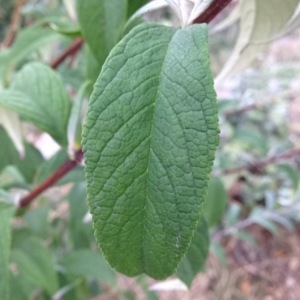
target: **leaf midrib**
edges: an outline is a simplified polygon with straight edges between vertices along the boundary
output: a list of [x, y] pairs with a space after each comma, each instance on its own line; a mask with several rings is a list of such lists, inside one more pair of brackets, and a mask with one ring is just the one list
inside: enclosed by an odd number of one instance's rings
[[166, 49], [166, 51], [163, 59], [162, 62], [158, 78], [158, 84], [155, 95], [153, 105], [153, 119], [150, 130], [149, 139], [149, 151], [147, 163], [147, 168], [145, 173], [146, 175], [146, 181], [145, 198], [145, 202], [143, 218], [143, 225], [142, 246], [142, 254], [143, 270], [145, 273], [147, 272], [145, 260], [145, 254], [146, 250], [145, 246], [146, 226], [147, 211], [147, 207], [149, 204], [148, 189], [149, 191], [149, 165], [151, 154], [152, 149], [153, 138], [152, 131], [153, 133], [154, 123], [154, 118], [156, 110], [156, 102], [159, 90], [160, 90], [163, 72], [167, 55], [169, 51], [169, 47], [173, 39], [173, 38], [177, 31], [175, 31], [170, 40]]

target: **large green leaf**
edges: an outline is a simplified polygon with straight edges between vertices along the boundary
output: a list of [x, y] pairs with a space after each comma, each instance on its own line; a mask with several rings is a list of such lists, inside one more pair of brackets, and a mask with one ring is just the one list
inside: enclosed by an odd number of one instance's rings
[[206, 220], [209, 226], [213, 226], [218, 224], [221, 220], [225, 211], [226, 206], [228, 201], [228, 197], [223, 182], [218, 178], [211, 178], [211, 179], [208, 186], [208, 191], [206, 199], [204, 204], [203, 213]]
[[177, 271], [177, 276], [185, 283], [190, 287], [194, 278], [199, 272], [204, 270], [206, 259], [208, 255], [209, 251], [209, 244], [210, 244], [208, 228], [204, 217], [200, 222], [192, 240], [191, 244], [186, 255], [180, 264]]
[[100, 64], [102, 65], [113, 46], [118, 42], [121, 36], [122, 29], [126, 21], [127, 5], [127, 0], [77, 0], [77, 13], [83, 37], [90, 47], [92, 52]]
[[11, 205], [5, 204], [0, 202], [0, 227], [1, 229], [0, 240], [0, 291], [1, 299], [6, 300], [10, 299], [9, 282], [9, 262], [10, 258], [11, 236], [11, 221], [15, 211], [15, 208]]
[[89, 104], [89, 108], [83, 134], [83, 141], [86, 165], [88, 200], [93, 218], [96, 237], [108, 261], [115, 269], [132, 277], [143, 272], [155, 278], [161, 279], [171, 275], [187, 250], [198, 222], [218, 141], [217, 107], [208, 55], [206, 25], [196, 25], [183, 30], [157, 25], [142, 24], [134, 28], [112, 51], [106, 62], [98, 79]]
[[35, 124], [38, 128], [47, 132], [62, 145], [67, 143], [66, 129], [71, 106], [71, 103], [62, 82], [55, 72], [51, 70], [48, 66], [38, 63], [32, 63], [26, 65], [15, 77], [11, 87], [13, 91], [1, 91], [0, 96], [0, 104], [18, 113], [23, 118]]

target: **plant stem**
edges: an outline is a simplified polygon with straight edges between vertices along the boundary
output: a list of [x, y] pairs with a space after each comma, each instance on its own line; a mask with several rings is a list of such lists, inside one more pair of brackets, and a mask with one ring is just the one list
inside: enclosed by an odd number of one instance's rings
[[17, 33], [21, 18], [21, 11], [22, 7], [24, 4], [25, 0], [18, 0], [15, 5], [14, 10], [12, 14], [11, 21], [9, 27], [8, 32], [6, 36], [2, 42], [1, 45], [2, 48], [7, 48], [12, 44]]
[[231, 0], [214, 0], [208, 8], [200, 15], [194, 20], [194, 24], [199, 23], [208, 23], [210, 22], [223, 10], [233, 1]]
[[79, 38], [77, 40], [76, 38], [73, 42], [61, 55], [54, 59], [52, 63], [51, 62], [51, 67], [54, 69], [58, 68], [58, 67], [67, 57], [72, 55], [76, 53], [82, 46], [84, 42], [83, 39]]
[[298, 156], [300, 156], [300, 148], [297, 148], [290, 150], [283, 153], [268, 157], [262, 160], [259, 160], [255, 162], [235, 168], [222, 170], [217, 170], [212, 174], [216, 176], [233, 174], [238, 173], [244, 171], [248, 171], [252, 173], [257, 174], [261, 173], [265, 167], [271, 164], [277, 163], [284, 160], [292, 159]]
[[81, 149], [75, 153], [74, 158], [73, 160], [69, 159], [65, 162], [51, 175], [44, 181], [34, 189], [27, 195], [21, 199], [19, 203], [19, 207], [25, 207], [29, 205], [33, 200], [47, 189], [52, 186], [81, 163], [83, 158], [83, 153]]

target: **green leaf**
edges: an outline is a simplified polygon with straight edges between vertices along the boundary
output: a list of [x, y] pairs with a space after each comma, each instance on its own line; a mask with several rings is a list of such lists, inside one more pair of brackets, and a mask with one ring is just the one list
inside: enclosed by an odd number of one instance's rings
[[128, 17], [129, 17], [135, 13], [139, 8], [148, 3], [148, 0], [128, 0], [128, 10], [127, 8], [128, 14], [127, 12]]
[[257, 224], [263, 227], [268, 230], [273, 234], [276, 234], [278, 230], [278, 229], [275, 223], [271, 219], [267, 219], [265, 212], [263, 209], [256, 208], [251, 214], [249, 218], [252, 222]]
[[81, 183], [75, 184], [68, 197], [70, 206], [69, 230], [73, 243], [73, 247], [78, 249], [79, 248], [86, 248], [90, 247], [91, 242], [93, 239], [91, 224], [87, 224], [83, 222], [84, 218], [88, 211], [86, 200], [87, 196], [86, 190], [86, 186], [85, 181]]
[[14, 91], [1, 91], [0, 96], [0, 104], [18, 113], [23, 118], [31, 122], [40, 129], [47, 132], [60, 144], [67, 144], [67, 138], [66, 134], [67, 124], [71, 107], [71, 103], [62, 82], [55, 72], [51, 70], [48, 66], [38, 63], [30, 63], [25, 66], [15, 77], [11, 86]]
[[13, 142], [18, 152], [21, 157], [25, 155], [25, 150], [23, 142], [23, 135], [21, 126], [21, 122], [18, 115], [14, 112], [4, 107], [0, 106], [0, 125], [2, 125], [3, 126]]
[[120, 40], [122, 30], [126, 20], [127, 0], [88, 0], [90, 1], [82, 0], [77, 0], [77, 14], [83, 36], [90, 47], [92, 52], [100, 64], [102, 65], [113, 46]]
[[49, 217], [48, 219], [50, 207], [46, 204], [47, 205], [41, 205], [34, 209], [27, 211], [24, 217], [25, 222], [26, 220], [27, 226], [31, 232], [42, 237], [48, 238], [47, 237], [47, 233], [49, 233], [48, 228], [49, 230]]
[[297, 170], [290, 165], [288, 164], [279, 164], [281, 165], [277, 165], [276, 168], [279, 172], [285, 173], [286, 175], [290, 180], [292, 184], [292, 186], [295, 191], [298, 189], [299, 185], [299, 174]]
[[9, 65], [16, 65], [18, 64], [27, 57], [42, 46], [50, 42], [51, 42], [59, 37], [59, 35], [49, 28], [42, 22], [24, 29], [20, 31], [15, 40], [11, 49], [5, 52], [0, 53], [0, 69]]
[[81, 32], [79, 27], [76, 23], [75, 26], [72, 22], [68, 21], [57, 20], [52, 22], [49, 25], [52, 30], [59, 33], [64, 35], [68, 37], [74, 38], [81, 37]]
[[134, 28], [112, 51], [104, 66], [95, 86], [90, 102], [86, 121], [83, 132], [83, 141], [85, 157], [88, 200], [93, 218], [96, 236], [105, 256], [113, 268], [129, 276], [135, 276], [143, 272], [157, 279], [162, 279], [171, 275], [186, 252], [198, 223], [218, 140], [217, 108], [212, 76], [210, 69], [207, 45], [207, 25], [195, 25], [183, 30], [157, 25], [143, 24]]
[[259, 132], [255, 132], [251, 131], [248, 127], [248, 130], [239, 130], [235, 132], [234, 137], [233, 137], [235, 141], [240, 143], [244, 146], [248, 146], [248, 149], [252, 149], [258, 151], [260, 155], [267, 155], [269, 149], [268, 148], [268, 143], [266, 138], [265, 135]]
[[215, 225], [216, 225], [222, 220], [228, 199], [226, 190], [225, 189], [223, 182], [218, 178], [211, 178], [208, 188], [208, 193], [204, 204], [203, 213], [206, 220], [210, 228], [211, 227]]
[[90, 84], [88, 88], [88, 93], [89, 95], [92, 93], [94, 85], [99, 75], [101, 70], [102, 64], [100, 64], [92, 52], [91, 51], [89, 46], [85, 44], [84, 47], [85, 70], [85, 75], [88, 82], [89, 80]]
[[75, 150], [79, 150], [81, 148], [81, 144], [82, 122], [82, 107], [83, 101], [86, 95], [88, 86], [89, 86], [90, 82], [85, 82], [81, 87], [78, 92], [77, 96], [74, 102], [73, 106], [71, 110], [70, 117], [68, 123], [68, 128], [67, 133], [68, 139], [69, 153], [70, 153]]
[[12, 252], [12, 257], [11, 261], [16, 264], [19, 274], [23, 277], [29, 282], [33, 284], [37, 287], [43, 289], [50, 295], [54, 294], [58, 287], [58, 280], [57, 275], [55, 271], [51, 253], [47, 247], [43, 243], [40, 239], [33, 237], [24, 236], [21, 238], [19, 238], [17, 245], [15, 243]]
[[0, 203], [0, 227], [1, 229], [0, 240], [0, 291], [1, 299], [6, 300], [10, 299], [9, 282], [9, 262], [10, 258], [11, 236], [11, 225], [12, 217], [14, 216], [15, 208], [14, 206], [2, 203]]
[[111, 269], [104, 259], [100, 253], [85, 249], [81, 250], [77, 250], [70, 253], [65, 256], [63, 260], [62, 265], [67, 273], [68, 274], [74, 276], [81, 277], [85, 277], [88, 279], [98, 280], [106, 282], [113, 285], [116, 281], [116, 276], [115, 272]]
[[180, 264], [177, 270], [177, 275], [183, 282], [187, 284], [187, 286], [191, 287], [192, 282], [195, 277], [199, 272], [204, 270], [206, 261], [209, 251], [209, 244], [210, 244], [208, 228], [204, 217], [200, 222], [192, 240], [191, 244], [186, 255]]
[[38, 167], [43, 161], [43, 158], [39, 151], [36, 148], [29, 144], [25, 143], [25, 157], [20, 159], [19, 155], [12, 142], [5, 131], [0, 127], [0, 139], [1, 143], [0, 152], [0, 173], [7, 165], [13, 165], [17, 167], [24, 177], [28, 183], [31, 183]]

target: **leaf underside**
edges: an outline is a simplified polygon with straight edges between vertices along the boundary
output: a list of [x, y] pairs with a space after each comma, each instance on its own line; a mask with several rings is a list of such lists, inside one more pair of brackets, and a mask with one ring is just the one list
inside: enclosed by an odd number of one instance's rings
[[153, 24], [142, 24], [133, 29], [111, 52], [96, 83], [89, 105], [86, 123], [83, 132], [83, 146], [85, 157], [88, 200], [93, 218], [96, 238], [106, 258], [113, 268], [129, 276], [145, 273], [157, 279], [162, 279], [171, 275], [186, 252], [198, 223], [216, 148], [218, 143], [218, 126], [216, 101], [211, 72], [209, 66], [206, 25], [197, 25], [181, 30]]

